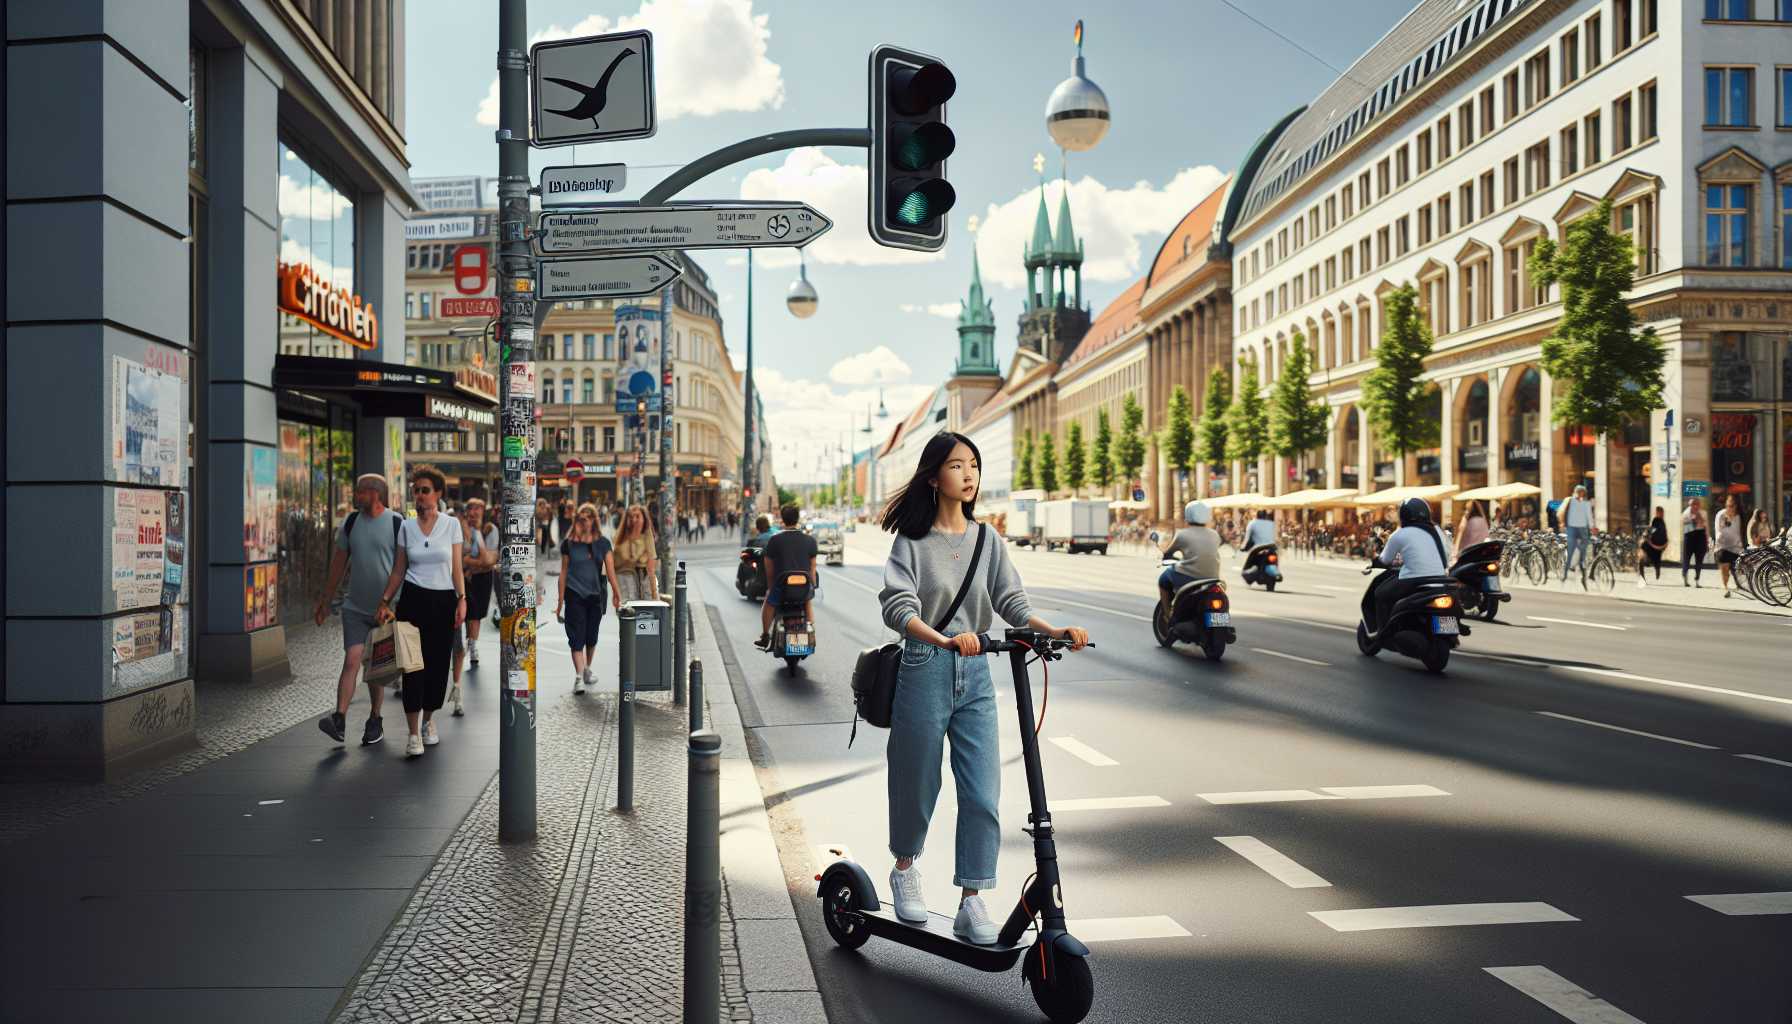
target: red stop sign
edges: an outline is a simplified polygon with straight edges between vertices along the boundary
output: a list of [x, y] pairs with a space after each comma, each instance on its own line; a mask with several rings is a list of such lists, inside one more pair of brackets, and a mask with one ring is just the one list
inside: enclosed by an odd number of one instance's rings
[[585, 474], [585, 468], [582, 462], [576, 459], [567, 459], [563, 469], [564, 477], [570, 482], [576, 482], [582, 480]]
[[489, 256], [486, 247], [478, 245], [466, 245], [456, 249], [452, 256], [451, 264], [454, 287], [463, 295], [477, 296], [487, 288], [490, 278]]

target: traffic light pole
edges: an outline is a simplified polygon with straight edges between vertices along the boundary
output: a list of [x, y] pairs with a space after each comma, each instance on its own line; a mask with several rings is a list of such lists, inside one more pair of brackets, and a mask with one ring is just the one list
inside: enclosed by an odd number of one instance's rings
[[753, 254], [750, 248], [747, 254], [746, 345], [744, 391], [744, 425], [741, 481], [743, 493], [742, 520], [742, 546], [751, 540], [756, 499], [754, 492], [756, 463], [753, 451], [756, 438], [755, 423], [753, 336]]
[[669, 284], [660, 291], [661, 324], [660, 335], [660, 385], [659, 504], [660, 519], [656, 554], [659, 570], [659, 592], [664, 595], [672, 594], [672, 547], [671, 538], [676, 508], [676, 484], [672, 470], [674, 429], [672, 419], [674, 408], [674, 371], [672, 359], [674, 286]]
[[497, 54], [500, 126], [498, 132], [499, 186], [498, 274], [500, 309], [498, 329], [502, 360], [500, 422], [503, 449], [500, 529], [502, 538], [499, 579], [500, 645], [499, 841], [532, 841], [537, 833], [535, 668], [536, 658], [534, 513], [535, 399], [534, 369], [536, 321], [533, 257], [527, 236], [529, 216], [529, 111], [526, 0], [500, 0]]

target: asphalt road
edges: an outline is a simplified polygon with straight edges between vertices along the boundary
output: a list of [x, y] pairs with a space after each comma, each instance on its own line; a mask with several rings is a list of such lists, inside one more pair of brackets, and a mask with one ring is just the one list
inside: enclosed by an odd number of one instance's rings
[[[1792, 620], [1641, 605], [1571, 593], [1519, 592], [1496, 625], [1476, 625], [1441, 679], [1401, 656], [1361, 657], [1350, 634], [1363, 580], [1349, 563], [1288, 561], [1288, 582], [1274, 595], [1244, 588], [1228, 563], [1239, 642], [1216, 664], [1192, 649], [1161, 650], [1150, 636], [1154, 559], [1013, 551], [1036, 610], [1054, 622], [1086, 625], [1099, 647], [1053, 664], [1041, 745], [1072, 932], [1090, 941], [1097, 992], [1090, 1020], [1125, 1022], [1772, 1022], [1792, 1021]], [[843, 845], [886, 887], [885, 732], [862, 726], [849, 750], [849, 674], [857, 650], [886, 640], [875, 597], [887, 542], [863, 530], [851, 536], [847, 567], [825, 570], [817, 609], [821, 650], [795, 674], [751, 647], [760, 608], [733, 593], [733, 550], [694, 552], [693, 572], [732, 648], [730, 671], [757, 752], [798, 912], [832, 1021], [1039, 1021], [1019, 972], [988, 976], [875, 938], [857, 953], [837, 949], [822, 928], [812, 876]], [[1031, 869], [1017, 719], [1005, 721], [1001, 886], [985, 896], [999, 919]], [[950, 914], [954, 796], [948, 775], [922, 865], [930, 907]], [[992, 662], [1001, 708], [1015, 714], [1007, 664]], [[1048, 689], [1034, 666], [1035, 703]]]

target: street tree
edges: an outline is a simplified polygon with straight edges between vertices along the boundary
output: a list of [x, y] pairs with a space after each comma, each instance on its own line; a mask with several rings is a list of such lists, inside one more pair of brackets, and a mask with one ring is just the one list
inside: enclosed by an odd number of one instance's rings
[[1312, 354], [1303, 335], [1297, 332], [1293, 337], [1289, 360], [1272, 391], [1269, 413], [1269, 438], [1271, 450], [1276, 454], [1294, 460], [1301, 480], [1305, 480], [1305, 455], [1309, 451], [1325, 444], [1329, 426], [1329, 413], [1326, 404], [1314, 396], [1310, 383], [1313, 364]]
[[1121, 427], [1113, 445], [1115, 466], [1122, 481], [1127, 483], [1136, 480], [1145, 460], [1145, 441], [1141, 433], [1144, 412], [1131, 392], [1124, 396], [1121, 418]]
[[1058, 463], [1054, 435], [1048, 432], [1041, 437], [1036, 457], [1037, 461], [1036, 474], [1039, 487], [1045, 491], [1048, 496], [1058, 488]]
[[1165, 454], [1167, 464], [1177, 475], [1179, 500], [1181, 478], [1192, 466], [1195, 453], [1195, 436], [1192, 405], [1188, 392], [1179, 384], [1173, 387], [1168, 401], [1166, 417], [1167, 422], [1158, 439]]
[[1034, 457], [1033, 442], [1031, 431], [1026, 431], [1018, 442], [1015, 459], [1014, 486], [1018, 491], [1035, 488], [1035, 478], [1033, 464]]
[[1067, 429], [1066, 451], [1064, 455], [1066, 484], [1072, 489], [1073, 496], [1079, 493], [1086, 481], [1086, 468], [1087, 452], [1081, 422], [1072, 422]]
[[1635, 317], [1625, 297], [1634, 283], [1635, 255], [1631, 238], [1611, 231], [1613, 201], [1607, 198], [1594, 210], [1566, 226], [1561, 246], [1546, 238], [1538, 243], [1529, 264], [1533, 279], [1539, 286], [1561, 285], [1562, 313], [1554, 332], [1541, 341], [1542, 367], [1562, 387], [1556, 393], [1551, 415], [1555, 425], [1587, 426], [1608, 437], [1661, 406], [1666, 349], [1652, 327], [1637, 332]]
[[1247, 356], [1242, 365], [1237, 396], [1232, 403], [1227, 415], [1227, 434], [1226, 456], [1230, 459], [1253, 465], [1268, 448], [1268, 426], [1265, 402], [1262, 396], [1257, 364], [1254, 356]]
[[1441, 425], [1431, 412], [1433, 385], [1421, 379], [1425, 359], [1432, 351], [1433, 337], [1418, 306], [1415, 291], [1410, 283], [1388, 294], [1386, 326], [1376, 353], [1378, 364], [1364, 379], [1362, 403], [1379, 445], [1400, 456], [1437, 444]]
[[1226, 460], [1228, 444], [1228, 415], [1231, 404], [1231, 379], [1227, 369], [1222, 366], [1212, 370], [1207, 381], [1205, 406], [1200, 419], [1198, 434], [1198, 454], [1200, 461], [1207, 463], [1212, 471], [1220, 469]]
[[1095, 434], [1091, 448], [1090, 459], [1093, 481], [1108, 496], [1112, 496], [1111, 488], [1114, 479], [1113, 436], [1109, 415], [1105, 407], [1098, 410]]

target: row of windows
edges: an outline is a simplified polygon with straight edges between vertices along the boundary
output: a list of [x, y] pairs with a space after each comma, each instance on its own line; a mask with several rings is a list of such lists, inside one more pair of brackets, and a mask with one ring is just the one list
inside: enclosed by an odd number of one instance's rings
[[[615, 402], [615, 378], [607, 373], [600, 378], [593, 376], [588, 370], [576, 380], [572, 375], [558, 376], [551, 372], [545, 373], [541, 381], [541, 404], [574, 404], [575, 382], [577, 386], [578, 403], [588, 405], [601, 402], [607, 408]], [[720, 413], [723, 409], [721, 392], [706, 380], [696, 379], [689, 394], [697, 410]], [[685, 401], [684, 376], [674, 376], [674, 408], [686, 408]]]
[[1118, 412], [1126, 394], [1141, 395], [1147, 363], [1141, 358], [1116, 371], [1110, 372], [1094, 383], [1067, 396], [1060, 394], [1059, 403], [1061, 420], [1083, 419], [1086, 438], [1092, 440], [1097, 408], [1109, 409], [1111, 428], [1118, 430]]
[[[1369, 169], [1364, 170], [1253, 251], [1239, 257], [1236, 273], [1240, 283], [1247, 283], [1277, 263], [1408, 183], [1415, 176], [1427, 173], [1547, 100], [1552, 93], [1552, 48], [1557, 55], [1555, 84], [1563, 89], [1605, 64], [1603, 16], [1597, 11], [1507, 72], [1498, 84], [1490, 84], [1424, 128]], [[1658, 0], [1612, 0], [1614, 58], [1655, 35], [1658, 27]], [[1656, 136], [1656, 95], [1653, 81], [1637, 102], [1642, 114], [1642, 140]], [[1614, 116], [1613, 154], [1631, 148], [1631, 107], [1625, 98], [1621, 117]], [[1589, 145], [1596, 154], [1597, 141]]]
[[[544, 448], [563, 454], [612, 453], [619, 451], [618, 426], [611, 424], [599, 427], [592, 425], [551, 427], [544, 430]], [[721, 432], [708, 425], [697, 423], [687, 424], [674, 419], [674, 449], [675, 453], [722, 456]], [[686, 449], [687, 428], [694, 447]], [[465, 450], [458, 447], [438, 450]]]
[[1756, 21], [1757, 9], [1770, 20], [1783, 22], [1792, 21], [1792, 0], [1704, 0], [1704, 19], [1715, 21]]
[[[1756, 128], [1755, 99], [1755, 67], [1745, 65], [1724, 65], [1704, 67], [1704, 127], [1709, 128]], [[1774, 68], [1777, 128], [1792, 128], [1792, 67]]]

